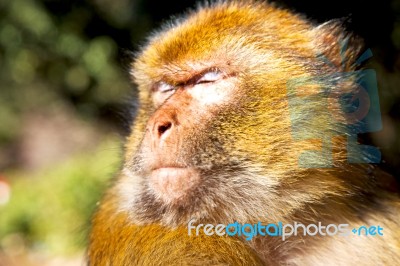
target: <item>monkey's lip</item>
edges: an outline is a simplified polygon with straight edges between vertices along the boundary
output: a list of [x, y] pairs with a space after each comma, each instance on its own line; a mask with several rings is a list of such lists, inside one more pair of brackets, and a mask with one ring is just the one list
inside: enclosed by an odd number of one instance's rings
[[166, 165], [164, 166], [160, 166], [154, 167], [153, 166], [152, 171], [156, 171], [162, 169], [190, 169], [190, 167], [186, 167], [177, 165]]
[[162, 167], [156, 168], [152, 170], [149, 176], [149, 184], [153, 191], [157, 193], [164, 201], [170, 202], [183, 197], [194, 187], [199, 183], [200, 177], [199, 173], [195, 168], [189, 167], [175, 167], [168, 166], [166, 167]]
[[164, 167], [159, 167], [155, 168], [151, 171], [151, 175], [152, 177], [165, 178], [177, 178], [181, 175], [184, 175], [196, 172], [197, 171], [193, 168], [189, 167], [169, 166], [162, 166]]

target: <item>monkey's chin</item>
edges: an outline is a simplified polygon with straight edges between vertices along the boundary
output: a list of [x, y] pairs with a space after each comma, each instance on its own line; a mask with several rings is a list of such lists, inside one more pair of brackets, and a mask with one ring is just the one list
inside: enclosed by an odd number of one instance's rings
[[149, 178], [149, 185], [153, 192], [166, 203], [174, 203], [185, 199], [185, 196], [189, 194], [199, 184], [200, 180], [200, 174], [196, 169], [192, 168], [163, 167], [151, 171]]

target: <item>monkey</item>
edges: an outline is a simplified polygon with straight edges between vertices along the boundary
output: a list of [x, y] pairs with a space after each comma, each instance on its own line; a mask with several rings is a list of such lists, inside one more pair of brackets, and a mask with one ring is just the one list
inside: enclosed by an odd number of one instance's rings
[[[339, 95], [359, 93], [357, 60], [362, 52], [362, 42], [344, 30], [340, 21], [336, 20], [317, 25], [300, 15], [269, 3], [246, 0], [242, 1], [222, 1], [203, 5], [196, 10], [164, 26], [150, 37], [131, 65], [131, 78], [138, 87], [138, 106], [131, 134], [127, 137], [123, 164], [115, 182], [106, 193], [93, 218], [87, 253], [88, 265], [400, 265], [400, 202], [398, 194], [389, 191], [380, 183], [380, 177], [388, 176], [374, 164], [374, 155], [358, 148], [360, 143], [350, 146], [347, 137], [352, 135], [350, 117], [340, 106]], [[199, 224], [222, 224], [279, 221], [285, 224], [348, 224], [348, 229], [373, 227], [371, 234], [328, 235], [299, 233], [284, 240], [278, 237], [258, 235], [248, 241], [243, 236], [190, 234], [187, 223], [192, 220]], [[344, 42], [347, 50], [339, 49]]]

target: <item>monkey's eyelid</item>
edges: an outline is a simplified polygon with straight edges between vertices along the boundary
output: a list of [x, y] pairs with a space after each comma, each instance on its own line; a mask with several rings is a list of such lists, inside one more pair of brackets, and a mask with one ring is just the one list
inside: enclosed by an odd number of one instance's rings
[[153, 90], [156, 91], [163, 92], [161, 93], [168, 92], [175, 90], [175, 86], [172, 85], [165, 82], [160, 82], [155, 85]]
[[160, 81], [154, 84], [152, 88], [153, 93], [154, 92], [159, 92], [163, 93], [170, 92], [176, 90], [176, 88], [188, 85], [194, 85], [204, 83], [209, 83], [217, 81], [226, 77], [224, 73], [218, 69], [216, 68], [211, 68], [213, 69], [209, 69], [201, 74], [199, 74], [185, 82], [182, 82], [175, 85], [175, 86], [164, 81]]
[[202, 83], [213, 82], [221, 79], [225, 77], [224, 76], [223, 72], [222, 72], [217, 69], [213, 69], [210, 71], [206, 72], [199, 77], [196, 81], [195, 83], [197, 84]]

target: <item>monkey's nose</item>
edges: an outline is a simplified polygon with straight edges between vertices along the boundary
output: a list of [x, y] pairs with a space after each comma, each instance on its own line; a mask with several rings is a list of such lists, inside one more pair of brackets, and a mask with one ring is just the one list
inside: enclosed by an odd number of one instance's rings
[[156, 124], [156, 128], [155, 128], [158, 138], [162, 139], [160, 138], [167, 135], [172, 127], [172, 123], [168, 121], [164, 121], [166, 122], [161, 122]]
[[156, 111], [153, 116], [149, 119], [147, 127], [149, 132], [150, 133], [148, 137], [152, 144], [152, 148], [158, 148], [166, 142], [164, 141], [171, 142], [167, 139], [173, 139], [177, 138], [176, 133], [178, 123], [176, 114], [174, 109], [170, 107], [166, 108], [162, 108]]

